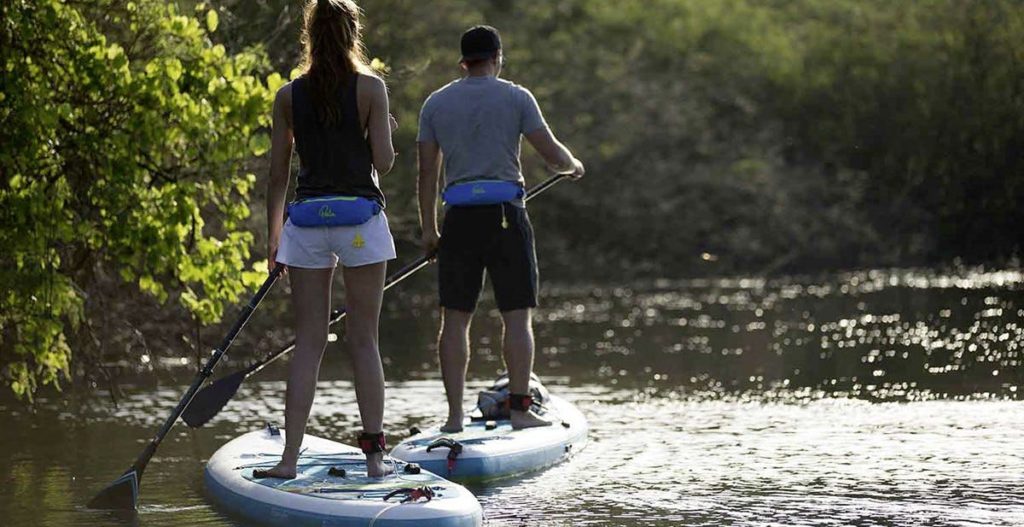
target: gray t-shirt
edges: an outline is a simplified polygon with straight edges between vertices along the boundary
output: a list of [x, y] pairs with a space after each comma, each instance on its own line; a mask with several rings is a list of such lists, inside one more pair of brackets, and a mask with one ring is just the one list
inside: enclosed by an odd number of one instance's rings
[[434, 142], [438, 144], [443, 155], [445, 187], [459, 181], [478, 179], [499, 179], [525, 184], [519, 161], [521, 136], [547, 127], [537, 103], [531, 92], [523, 87], [499, 78], [488, 76], [484, 77], [467, 77], [452, 82], [428, 96], [421, 110], [418, 137], [418, 142]]

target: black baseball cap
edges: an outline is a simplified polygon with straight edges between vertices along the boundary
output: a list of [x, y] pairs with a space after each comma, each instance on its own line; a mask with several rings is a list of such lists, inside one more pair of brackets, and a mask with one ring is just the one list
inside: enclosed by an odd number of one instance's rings
[[461, 52], [463, 61], [472, 61], [494, 57], [501, 48], [501, 43], [500, 36], [497, 30], [493, 27], [485, 25], [479, 25], [471, 28], [464, 32], [461, 38]]

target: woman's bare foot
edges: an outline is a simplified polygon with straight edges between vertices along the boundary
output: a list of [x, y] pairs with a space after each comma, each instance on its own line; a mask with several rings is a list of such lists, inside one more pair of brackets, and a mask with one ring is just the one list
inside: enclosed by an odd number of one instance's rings
[[296, 463], [289, 464], [284, 461], [280, 461], [277, 465], [270, 469], [265, 470], [257, 469], [253, 471], [253, 477], [257, 479], [266, 478], [293, 479], [296, 477]]
[[366, 453], [366, 459], [367, 473], [369, 477], [381, 478], [393, 472], [393, 465], [383, 462], [383, 453], [379, 452], [374, 453]]
[[297, 471], [298, 449], [286, 446], [280, 462], [272, 468], [265, 470], [258, 469], [253, 471], [253, 478], [265, 478], [295, 479]]
[[529, 410], [523, 411], [512, 410], [510, 413], [510, 418], [513, 429], [515, 430], [537, 427], [549, 426], [553, 423], [537, 415], [533, 412]]

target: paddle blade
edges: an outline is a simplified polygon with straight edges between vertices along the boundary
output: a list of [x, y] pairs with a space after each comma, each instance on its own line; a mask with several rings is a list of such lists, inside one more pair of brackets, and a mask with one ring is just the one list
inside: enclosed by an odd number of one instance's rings
[[90, 509], [119, 509], [136, 510], [139, 493], [139, 473], [133, 468], [121, 476], [111, 484], [98, 493], [87, 505]]
[[218, 379], [196, 393], [191, 402], [183, 413], [181, 417], [189, 427], [196, 428], [201, 427], [221, 411], [226, 404], [231, 400], [246, 377], [247, 371], [242, 370], [228, 376]]

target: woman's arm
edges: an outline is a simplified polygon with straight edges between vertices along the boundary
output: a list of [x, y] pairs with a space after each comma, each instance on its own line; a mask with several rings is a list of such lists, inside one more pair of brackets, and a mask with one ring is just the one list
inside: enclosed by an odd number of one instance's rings
[[372, 155], [372, 162], [379, 175], [383, 176], [391, 170], [395, 157], [395, 153], [392, 142], [392, 124], [389, 111], [389, 102], [385, 84], [379, 77], [367, 76], [370, 99], [370, 108], [367, 125], [369, 139]]
[[293, 149], [293, 132], [291, 118], [291, 84], [287, 83], [277, 92], [273, 106], [272, 119], [271, 158], [266, 200], [268, 227], [268, 270], [273, 270], [276, 262], [276, 256], [284, 221], [284, 210], [287, 190], [289, 182], [291, 160]]

